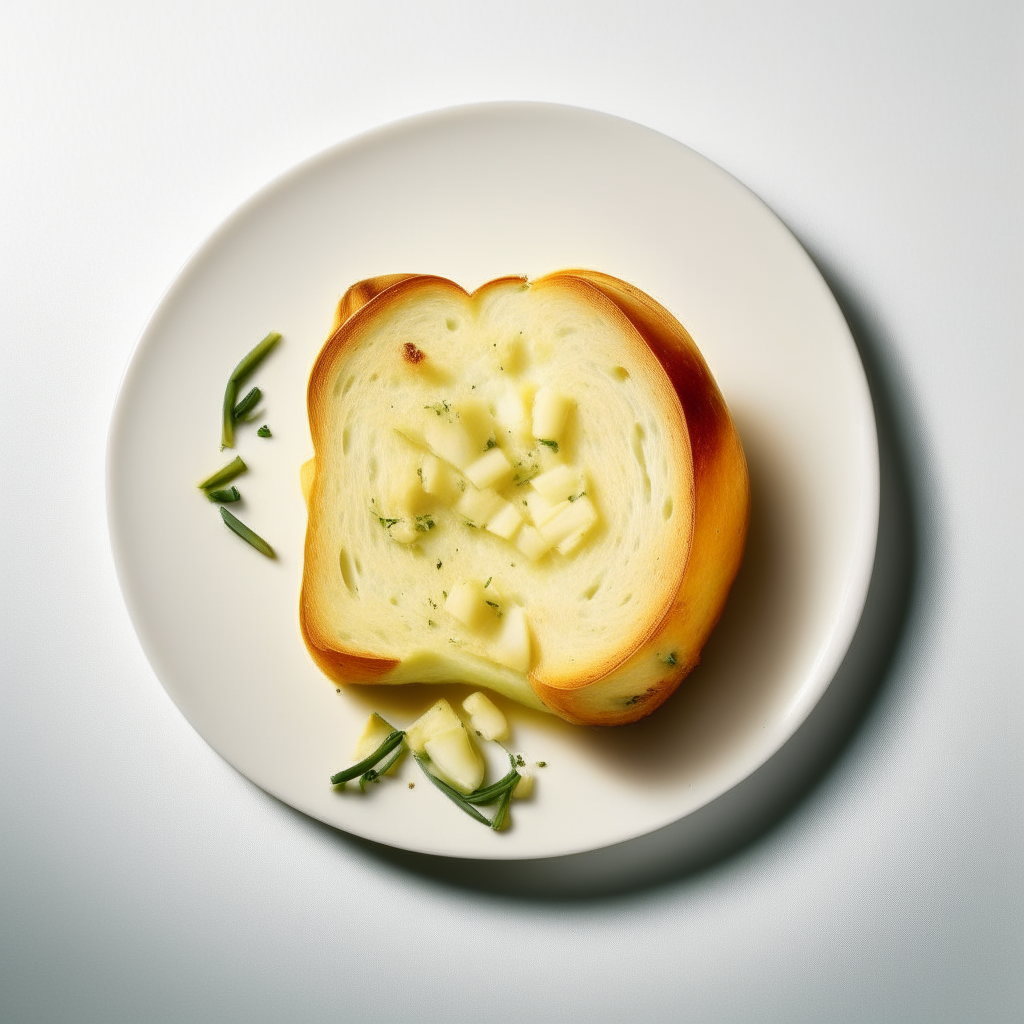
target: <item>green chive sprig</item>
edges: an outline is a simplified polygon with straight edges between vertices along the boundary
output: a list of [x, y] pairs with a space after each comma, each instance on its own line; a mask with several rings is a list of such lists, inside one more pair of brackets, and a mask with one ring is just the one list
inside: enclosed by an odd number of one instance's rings
[[232, 461], [197, 485], [199, 489], [206, 491], [221, 487], [228, 483], [247, 470], [247, 466], [239, 455]]
[[[348, 768], [331, 776], [331, 784], [340, 785], [357, 777], [369, 772], [390, 753], [402, 744], [405, 734], [403, 730], [393, 730], [372, 754]], [[376, 771], [377, 776], [384, 774], [386, 769], [382, 768]], [[389, 769], [397, 757], [390, 760], [387, 766]], [[374, 781], [373, 778], [366, 781]]]
[[268, 425], [265, 424], [258, 428], [256, 432], [259, 437], [264, 438], [268, 438], [272, 436], [271, 431]]
[[259, 387], [253, 387], [235, 406], [232, 414], [235, 421], [241, 420], [251, 412], [256, 406], [263, 395]]
[[[496, 831], [501, 830], [505, 824], [512, 793], [520, 778], [513, 761], [512, 770], [499, 781], [488, 787], [476, 790], [469, 794], [463, 794], [433, 774], [427, 766], [427, 759], [418, 754], [414, 754], [414, 758], [421, 769], [431, 782], [455, 804], [472, 818]], [[490, 820], [477, 809], [477, 805], [486, 805], [498, 802], [498, 808], [494, 818]]]
[[222, 505], [219, 510], [223, 520], [228, 527], [244, 540], [267, 557], [273, 559], [277, 557], [275, 551], [266, 541], [234, 516], [227, 508]]
[[271, 332], [242, 359], [231, 374], [225, 390], [223, 409], [221, 448], [232, 448], [234, 440], [235, 409], [238, 390], [241, 385], [277, 344], [281, 339], [281, 333]]

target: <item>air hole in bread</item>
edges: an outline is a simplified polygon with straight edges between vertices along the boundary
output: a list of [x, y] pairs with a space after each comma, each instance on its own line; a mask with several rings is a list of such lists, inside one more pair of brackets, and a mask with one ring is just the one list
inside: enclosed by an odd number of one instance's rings
[[670, 519], [673, 513], [673, 502], [671, 497], [667, 497], [663, 506], [663, 516], [666, 521]]
[[628, 380], [630, 376], [627, 370], [621, 366], [615, 366], [610, 371], [610, 375], [617, 380], [622, 381]]
[[349, 377], [343, 383], [340, 376], [336, 381], [332, 390], [335, 397], [344, 397], [348, 393], [354, 382], [355, 378], [354, 375]]
[[651, 497], [651, 481], [647, 470], [646, 459], [643, 446], [644, 430], [640, 423], [635, 423], [634, 434], [632, 445], [634, 454], [642, 475], [645, 499], [649, 504]]
[[446, 318], [446, 324], [448, 331], [455, 331], [458, 327], [458, 323], [455, 319], [451, 318]]
[[620, 606], [623, 606], [629, 602], [632, 598], [632, 592], [625, 595], [620, 603]]
[[350, 429], [347, 427], [343, 430], [342, 437], [342, 454], [347, 454], [350, 441], [351, 433]]
[[588, 601], [593, 598], [600, 586], [602, 580], [598, 579], [583, 591], [583, 597]]
[[341, 574], [346, 587], [352, 595], [356, 595], [358, 591], [355, 581], [355, 573], [351, 558], [347, 551], [342, 549], [339, 554], [339, 562]]
[[371, 457], [368, 462], [368, 479], [372, 482], [376, 480], [379, 467], [376, 458]]

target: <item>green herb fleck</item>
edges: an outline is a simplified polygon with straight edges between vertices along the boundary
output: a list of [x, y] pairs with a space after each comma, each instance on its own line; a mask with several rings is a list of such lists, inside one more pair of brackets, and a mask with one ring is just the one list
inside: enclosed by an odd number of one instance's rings
[[[389, 529], [401, 521], [400, 517], [393, 518], [384, 516], [374, 507], [369, 510], [371, 514], [385, 529]], [[375, 498], [370, 499], [372, 506], [376, 505]]]
[[436, 565], [436, 569], [439, 570], [442, 568], [442, 562], [438, 561]]
[[207, 492], [207, 496], [211, 502], [224, 503], [229, 503], [238, 501], [241, 497], [240, 492], [233, 486], [229, 489], [216, 489]]
[[433, 620], [432, 619], [428, 619], [428, 625], [433, 628], [437, 628], [437, 623]]
[[676, 652], [674, 651], [659, 659], [666, 665], [673, 666], [677, 664]]
[[430, 405], [425, 405], [423, 408], [434, 411], [437, 416], [441, 416], [446, 413], [450, 413], [451, 408], [447, 401], [440, 401]]
[[248, 469], [242, 458], [237, 456], [232, 461], [197, 485], [198, 489], [209, 490], [228, 483], [236, 477]]
[[489, 600], [484, 602], [491, 607], [495, 609], [498, 609], [499, 607], [498, 603]]
[[515, 754], [515, 760], [516, 766], [521, 767], [525, 767], [526, 762], [521, 754]]
[[547, 762], [545, 761], [540, 761], [536, 762], [536, 764], [538, 768], [539, 767], [543, 768], [547, 766]]
[[559, 447], [557, 440], [551, 439], [538, 439], [539, 443], [551, 449], [554, 453], [558, 453]]
[[232, 448], [234, 439], [234, 411], [239, 387], [257, 367], [281, 339], [280, 333], [271, 332], [240, 361], [232, 373], [226, 386], [223, 404], [222, 433], [221, 448]]
[[424, 515], [416, 516], [415, 525], [416, 530], [422, 532], [427, 532], [435, 527], [435, 521], [429, 513]]
[[277, 557], [274, 550], [266, 541], [235, 517], [222, 504], [220, 511], [223, 520], [229, 528], [244, 540], [267, 557], [272, 559]]
[[487, 451], [493, 448], [497, 445], [496, 439], [492, 435], [488, 440], [483, 451]]
[[246, 415], [254, 409], [262, 396], [261, 390], [257, 387], [253, 387], [238, 403], [234, 408], [232, 413], [233, 417], [236, 421], [242, 420]]
[[264, 438], [268, 438], [272, 436], [271, 430], [268, 425], [265, 424], [256, 430], [257, 436]]
[[493, 577], [488, 577], [488, 578], [484, 585], [484, 589], [486, 589], [492, 581]]

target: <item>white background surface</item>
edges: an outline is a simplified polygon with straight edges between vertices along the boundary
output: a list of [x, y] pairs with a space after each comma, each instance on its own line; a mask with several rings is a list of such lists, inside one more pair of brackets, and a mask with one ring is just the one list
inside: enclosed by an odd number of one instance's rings
[[[1015, 1020], [1024, 1014], [1022, 862], [1021, 465], [1022, 22], [1019, 5], [833, 4], [493, 5], [195, 5], [4, 5], [0, 10], [0, 459], [0, 601], [0, 1019], [13, 1021], [366, 1020]], [[103, 479], [106, 427], [122, 371], [149, 313], [192, 250], [244, 197], [296, 162], [363, 129], [418, 111], [484, 99], [544, 99], [604, 109], [665, 131], [717, 161], [765, 199], [805, 243], [842, 301], [870, 371], [883, 438], [883, 546], [855, 683], [843, 684], [741, 803], [724, 804], [716, 842], [700, 849], [663, 835], [604, 854], [523, 869], [388, 854], [305, 819], [249, 785], [200, 741], [166, 697], [139, 649], [114, 578], [105, 523]]]

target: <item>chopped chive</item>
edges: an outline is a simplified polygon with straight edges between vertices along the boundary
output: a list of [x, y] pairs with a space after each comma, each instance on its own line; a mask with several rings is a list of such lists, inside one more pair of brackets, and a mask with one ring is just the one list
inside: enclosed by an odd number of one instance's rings
[[241, 419], [254, 409], [262, 396], [261, 390], [257, 387], [253, 387], [238, 403], [233, 410], [233, 418], [237, 421]]
[[360, 778], [360, 788], [361, 792], [365, 792], [365, 787], [367, 783], [378, 782], [380, 778], [388, 773], [404, 752], [405, 746], [400, 742], [385, 762], [376, 768], [372, 768], [365, 772]]
[[272, 436], [269, 426], [265, 424], [256, 430], [257, 436], [263, 438], [268, 438]]
[[507, 818], [509, 806], [512, 794], [512, 789], [508, 788], [505, 792], [501, 799], [496, 813], [490, 825], [493, 830], [498, 831], [504, 828]]
[[492, 823], [480, 812], [466, 800], [465, 796], [431, 773], [427, 767], [425, 760], [418, 754], [414, 754], [414, 759], [429, 780], [443, 793], [466, 813], [481, 823], [489, 827]]
[[490, 584], [493, 578], [494, 577], [488, 577], [488, 578], [484, 585], [484, 589], [486, 589]]
[[517, 770], [513, 769], [499, 781], [486, 788], [477, 790], [465, 796], [467, 802], [476, 805], [485, 805], [496, 802], [507, 791], [515, 787], [521, 777]]
[[234, 412], [238, 388], [282, 338], [278, 332], [271, 332], [240, 361], [232, 373], [227, 384], [224, 397], [222, 427], [222, 448], [232, 448], [234, 439]]
[[237, 502], [241, 497], [240, 493], [234, 485], [229, 489], [219, 489], [207, 491], [207, 496], [211, 502], [226, 503]]
[[274, 550], [267, 542], [238, 519], [222, 505], [220, 511], [223, 520], [228, 527], [253, 547], [269, 558], [277, 558]]
[[557, 440], [551, 439], [538, 439], [538, 443], [551, 449], [554, 453], [558, 453], [559, 447]]
[[335, 785], [341, 784], [361, 775], [371, 769], [396, 747], [402, 743], [405, 733], [400, 730], [393, 730], [375, 751], [366, 758], [344, 770], [331, 776], [331, 783]]
[[232, 461], [197, 485], [198, 489], [209, 490], [228, 483], [236, 477], [247, 470], [247, 466], [239, 455]]

